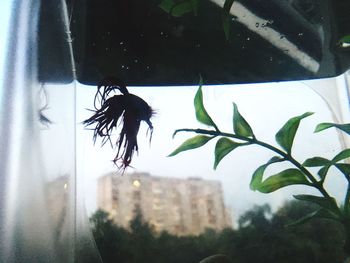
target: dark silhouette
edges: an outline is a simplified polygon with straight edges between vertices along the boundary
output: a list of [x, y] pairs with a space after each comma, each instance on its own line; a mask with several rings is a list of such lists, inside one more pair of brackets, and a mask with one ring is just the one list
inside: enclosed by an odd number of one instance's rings
[[300, 218], [299, 216], [316, 209], [309, 204], [294, 201], [287, 203], [275, 213], [271, 213], [271, 208], [267, 205], [254, 207], [241, 216], [239, 229], [225, 229], [219, 232], [209, 229], [205, 232], [197, 236], [175, 236], [166, 232], [155, 233], [150, 224], [144, 221], [140, 212], [136, 211], [134, 219], [131, 221], [129, 229], [120, 228], [108, 219], [108, 214], [102, 211], [97, 211], [92, 217], [93, 230], [97, 244], [104, 262], [126, 262], [139, 263], [144, 262], [165, 263], [196, 263], [209, 258], [214, 255], [229, 262], [246, 263], [266, 262], [273, 263], [327, 263], [331, 262], [342, 263], [345, 258], [343, 247], [345, 240], [344, 230], [341, 224], [335, 221], [324, 219], [315, 219], [302, 225], [286, 226], [290, 223]]
[[[117, 153], [113, 161], [118, 167], [124, 171], [131, 163], [134, 152], [138, 150], [137, 136], [141, 121], [145, 121], [147, 123], [152, 135], [153, 127], [150, 119], [154, 113], [152, 109], [144, 100], [137, 96], [128, 92], [127, 88], [123, 82], [114, 78], [106, 78], [98, 85], [96, 94], [94, 100], [94, 104], [95, 110], [91, 110], [95, 113], [89, 118], [82, 123], [86, 126], [95, 125], [93, 138], [95, 143], [97, 136], [102, 137], [102, 145], [104, 145], [108, 140], [113, 148], [113, 144], [110, 137], [120, 118], [122, 118], [122, 128], [118, 139], [116, 143], [117, 148]], [[117, 89], [123, 94], [109, 97], [109, 94]], [[117, 164], [120, 160], [121, 165]]]

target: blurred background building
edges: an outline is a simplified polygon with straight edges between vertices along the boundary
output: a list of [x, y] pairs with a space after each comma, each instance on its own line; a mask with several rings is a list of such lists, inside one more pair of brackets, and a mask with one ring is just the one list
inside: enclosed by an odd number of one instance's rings
[[207, 229], [221, 230], [225, 228], [232, 228], [232, 219], [230, 214], [224, 203], [222, 187], [220, 181], [204, 180], [199, 178], [177, 179], [179, 178], [160, 177], [152, 176], [146, 173], [139, 173], [127, 174], [123, 176], [116, 175], [111, 173], [99, 178], [98, 185], [98, 208], [103, 210], [109, 213], [112, 219], [117, 225], [128, 228], [130, 222], [134, 217], [137, 210], [140, 211], [145, 221], [151, 224], [157, 232], [164, 231], [177, 235], [197, 235], [203, 232]]

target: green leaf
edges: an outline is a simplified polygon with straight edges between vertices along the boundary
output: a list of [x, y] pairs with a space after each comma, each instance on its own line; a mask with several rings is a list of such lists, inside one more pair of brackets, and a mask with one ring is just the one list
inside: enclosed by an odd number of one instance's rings
[[193, 7], [191, 2], [187, 1], [185, 1], [174, 5], [171, 10], [170, 13], [173, 17], [180, 17], [187, 13], [189, 13], [193, 11]]
[[342, 160], [350, 157], [350, 149], [346, 149], [342, 151], [333, 158], [332, 161], [334, 163], [338, 162]]
[[173, 6], [175, 4], [173, 0], [163, 0], [158, 6], [164, 11], [168, 13], [169, 13]]
[[303, 166], [308, 167], [317, 167], [327, 165], [330, 163], [330, 160], [326, 159], [322, 157], [312, 157], [314, 158], [310, 158], [304, 161]]
[[215, 147], [215, 156], [214, 169], [216, 169], [221, 160], [229, 153], [238, 147], [246, 144], [237, 143], [227, 138], [223, 137], [218, 140]]
[[228, 40], [230, 36], [230, 23], [231, 25], [230, 16], [230, 11], [233, 4], [234, 0], [225, 0], [224, 6], [223, 7], [222, 20], [224, 32], [225, 34], [226, 40]]
[[254, 135], [252, 129], [248, 123], [242, 116], [238, 110], [237, 104], [233, 103], [234, 110], [233, 117], [233, 128], [236, 135], [247, 137], [254, 137]]
[[202, 146], [214, 137], [211, 137], [202, 135], [198, 135], [194, 137], [189, 139], [188, 139], [183, 143], [174, 151], [169, 155], [167, 156], [169, 157], [173, 156], [181, 152], [193, 149], [198, 148]]
[[195, 109], [196, 117], [199, 122], [213, 127], [217, 130], [218, 130], [217, 126], [216, 125], [211, 118], [207, 112], [204, 106], [203, 101], [202, 87], [203, 83], [202, 77], [200, 77], [200, 80], [199, 87], [194, 99], [194, 105]]
[[263, 179], [263, 176], [266, 169], [268, 165], [268, 163], [257, 168], [253, 174], [252, 177], [250, 184], [250, 189], [254, 191], [258, 190], [259, 186], [260, 186]]
[[174, 17], [180, 17], [187, 13], [192, 12], [192, 11], [195, 12], [192, 2], [197, 0], [187, 1], [182, 1], [178, 2], [178, 3], [172, 0], [163, 0], [159, 5], [160, 8], [164, 11], [168, 13]]
[[327, 123], [322, 123], [318, 124], [315, 130], [315, 132], [319, 132], [329, 128], [334, 127], [339, 129], [345, 132], [349, 135], [350, 135], [350, 124], [343, 124]]
[[201, 260], [200, 263], [220, 263], [231, 262], [231, 261], [226, 255], [222, 254], [215, 254], [210, 256], [209, 256]]
[[234, 0], [225, 0], [225, 2], [223, 8], [224, 13], [230, 14], [230, 11], [233, 4]]
[[271, 164], [284, 161], [284, 159], [274, 156], [276, 157], [271, 158], [266, 164], [262, 165], [256, 169], [252, 176], [252, 178], [250, 184], [250, 189], [254, 191], [257, 190], [258, 190], [258, 188], [261, 184], [263, 179], [264, 173], [267, 167]]
[[318, 174], [322, 180], [324, 180], [327, 174], [329, 169], [331, 166], [331, 164], [330, 164], [328, 165], [327, 165], [321, 168], [318, 172]]
[[301, 218], [288, 223], [287, 225], [286, 223], [286, 227], [291, 227], [301, 225], [309, 221], [317, 216], [318, 211], [313, 211], [315, 212], [312, 212], [306, 215]]
[[310, 202], [318, 205], [322, 208], [323, 208], [330, 211], [335, 214], [339, 214], [339, 210], [335, 200], [334, 198], [329, 199], [324, 197], [319, 196], [307, 195], [294, 195], [293, 197], [298, 200]]
[[303, 217], [293, 222], [287, 224], [286, 226], [289, 227], [300, 225], [305, 223], [315, 218], [319, 218], [336, 220], [340, 219], [337, 217], [339, 216], [333, 215], [335, 214], [325, 209], [322, 208], [318, 210], [310, 213]]
[[339, 216], [335, 213], [334, 213], [329, 210], [321, 208], [322, 209], [318, 210], [315, 216], [317, 218], [329, 219], [334, 220], [339, 220]]
[[323, 180], [324, 180], [327, 173], [332, 164], [332, 161], [322, 157], [312, 157], [314, 158], [310, 158], [304, 161], [303, 166], [308, 167], [318, 167], [323, 166], [318, 172], [318, 174], [322, 181]]
[[318, 174], [322, 180], [324, 180], [331, 166], [334, 165], [344, 174], [347, 175], [347, 169], [348, 169], [346, 165], [344, 166], [341, 164], [335, 164], [338, 162], [345, 159], [350, 157], [350, 149], [345, 149], [335, 156], [332, 160], [328, 160], [324, 158], [320, 157], [314, 157], [306, 160], [303, 164], [306, 167], [314, 167], [323, 166], [318, 172]]
[[281, 188], [291, 185], [296, 185], [300, 184], [305, 185], [310, 185], [304, 174], [300, 171], [296, 169], [288, 169], [274, 175], [270, 176], [265, 180], [260, 183], [260, 185], [258, 185], [257, 190], [263, 193], [270, 193], [275, 191]]
[[350, 176], [350, 164], [340, 163], [335, 164], [335, 166], [346, 176]]
[[275, 137], [279, 145], [290, 154], [295, 136], [301, 120], [304, 118], [309, 116], [313, 114], [312, 112], [307, 112], [299, 116], [294, 117], [288, 120], [285, 124], [278, 132]]
[[226, 40], [229, 40], [230, 36], [230, 25], [231, 21], [230, 20], [230, 16], [227, 14], [223, 13], [222, 18], [222, 23], [225, 36]]
[[350, 44], [350, 35], [347, 35], [343, 37], [339, 40], [340, 45], [341, 44]]
[[190, 0], [192, 5], [194, 15], [197, 16], [198, 14], [199, 0]]

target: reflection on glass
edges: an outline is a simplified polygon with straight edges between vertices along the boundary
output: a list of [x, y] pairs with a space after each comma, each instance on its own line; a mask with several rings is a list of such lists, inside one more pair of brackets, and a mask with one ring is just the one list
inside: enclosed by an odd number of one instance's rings
[[[95, 237], [103, 259], [110, 263], [117, 259], [123, 262], [140, 257], [145, 261], [174, 262], [187, 262], [185, 258], [192, 258], [191, 262], [197, 262], [210, 255], [223, 253], [234, 262], [254, 262], [259, 261], [280, 262], [288, 259], [279, 252], [271, 252], [271, 247], [276, 246], [278, 251], [292, 253], [298, 262], [327, 262], [332, 259], [338, 261], [344, 257], [343, 251], [344, 239], [342, 227], [335, 222], [321, 221], [287, 229], [283, 226], [316, 209], [311, 205], [293, 201], [293, 194], [303, 194], [308, 190], [302, 186], [284, 188], [268, 195], [250, 191], [249, 186], [251, 176], [257, 167], [271, 158], [273, 154], [253, 146], [231, 152], [214, 171], [214, 143], [210, 142], [201, 148], [184, 152], [171, 158], [167, 156], [185, 140], [191, 136], [179, 133], [173, 140], [172, 135], [177, 128], [202, 128], [196, 121], [192, 101], [198, 87], [158, 88], [154, 87], [140, 88], [128, 88], [150, 103], [157, 113], [153, 118], [154, 132], [150, 146], [148, 140], [139, 140], [139, 152], [130, 168], [122, 176], [109, 158], [114, 150], [100, 145], [98, 141], [93, 145], [91, 132], [78, 125], [78, 169], [85, 177], [86, 204], [90, 214]], [[207, 87], [203, 88], [205, 107], [222, 131], [232, 132], [232, 101], [237, 104], [241, 112], [251, 125], [255, 135], [265, 142], [273, 143], [275, 134], [289, 118], [311, 111], [314, 115], [301, 123], [294, 142], [293, 156], [301, 162], [311, 156], [319, 155], [330, 158], [348, 144], [345, 138], [333, 129], [323, 133], [313, 134], [316, 125], [321, 122], [346, 123], [349, 119], [346, 103], [345, 75], [335, 79], [316, 81]], [[79, 86], [77, 118], [82, 121], [88, 113], [83, 109], [91, 107], [95, 87]], [[333, 170], [325, 183], [335, 197], [340, 201], [346, 190], [344, 179]], [[106, 238], [120, 240], [118, 253], [105, 247]], [[179, 256], [168, 259], [169, 250]], [[109, 228], [117, 234], [112, 237], [107, 234]], [[147, 132], [147, 127], [141, 127], [140, 134]], [[159, 252], [148, 254], [147, 249]], [[278, 171], [271, 168], [270, 173]], [[309, 194], [318, 194], [310, 190]], [[150, 241], [149, 246], [144, 243]]]

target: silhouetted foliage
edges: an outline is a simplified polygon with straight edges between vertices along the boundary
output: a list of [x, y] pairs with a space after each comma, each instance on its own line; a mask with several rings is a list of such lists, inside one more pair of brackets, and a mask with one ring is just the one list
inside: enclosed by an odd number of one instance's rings
[[129, 234], [127, 230], [116, 225], [108, 218], [108, 213], [101, 210], [98, 210], [90, 219], [93, 226], [93, 232], [96, 243], [104, 263], [105, 262], [128, 262], [131, 258], [129, 238]]
[[219, 232], [210, 229], [197, 236], [176, 236], [166, 232], [156, 233], [150, 224], [144, 221], [138, 209], [127, 230], [117, 226], [108, 218], [108, 214], [100, 210], [91, 217], [96, 242], [104, 262], [121, 262], [188, 263], [198, 263], [203, 259], [212, 255], [219, 254], [224, 255], [234, 263], [254, 263], [258, 262], [281, 263], [327, 263], [331, 262], [340, 263], [344, 260], [343, 248], [345, 237], [342, 225], [335, 221], [323, 219], [315, 219], [300, 225], [287, 226], [289, 222], [294, 222], [299, 216], [315, 209], [310, 203], [292, 201], [287, 203], [273, 214], [269, 205], [256, 206], [242, 215], [239, 220], [239, 229], [225, 229]]

